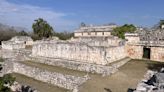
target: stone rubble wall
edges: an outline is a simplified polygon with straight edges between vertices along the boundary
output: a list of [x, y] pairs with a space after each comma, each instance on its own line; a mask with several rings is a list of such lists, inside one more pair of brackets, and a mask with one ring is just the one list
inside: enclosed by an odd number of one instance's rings
[[5, 63], [3, 67], [3, 74], [11, 73], [15, 72], [14, 73], [24, 74], [23, 75], [33, 78], [37, 80], [51, 84], [57, 86], [65, 88], [71, 90], [78, 89], [78, 87], [89, 79], [89, 78], [85, 76], [83, 77], [79, 77], [70, 75], [66, 75], [54, 72], [50, 72], [46, 70], [34, 67], [28, 66], [24, 64], [17, 62], [13, 60], [7, 60], [9, 61], [5, 61]]
[[[124, 48], [124, 46], [112, 47], [106, 48], [108, 47], [94, 46], [88, 46], [87, 44], [79, 43], [55, 41], [46, 41], [42, 42], [37, 42], [33, 45], [32, 54], [33, 57], [38, 57], [38, 56], [42, 57], [57, 58], [71, 60], [90, 63], [96, 64], [105, 65], [109, 63], [115, 61], [113, 60], [118, 60], [123, 58], [127, 56], [124, 55], [126, 55], [124, 50], [121, 48]], [[122, 55], [119, 54], [121, 53]]]
[[1, 55], [1, 57], [5, 59], [15, 59], [21, 61], [23, 61], [29, 58], [27, 57], [32, 53], [30, 52], [32, 51], [23, 49], [17, 50], [10, 50], [2, 49], [1, 51], [0, 49]]
[[65, 68], [76, 70], [88, 72], [93, 73], [101, 74], [105, 76], [106, 75], [111, 75], [111, 74], [116, 72], [118, 67], [122, 66], [123, 65], [129, 61], [130, 60], [129, 58], [122, 60], [122, 61], [112, 65], [113, 66], [108, 66], [93, 64], [86, 63], [73, 61], [61, 59], [55, 59], [51, 58], [39, 57], [35, 58], [37, 57], [31, 57], [31, 60], [34, 62], [41, 63], [54, 66], [59, 66]]
[[2, 41], [2, 49], [6, 49], [11, 50], [21, 49], [25, 48], [25, 44], [23, 43], [15, 43], [11, 41]]
[[24, 43], [26, 45], [33, 45], [33, 41], [31, 37], [25, 36], [17, 36], [13, 37], [10, 41], [11, 41], [15, 43]]

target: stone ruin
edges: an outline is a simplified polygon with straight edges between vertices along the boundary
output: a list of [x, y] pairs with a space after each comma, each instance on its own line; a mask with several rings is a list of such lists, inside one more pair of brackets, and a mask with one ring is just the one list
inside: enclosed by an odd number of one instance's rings
[[33, 45], [33, 39], [32, 41], [31, 37], [25, 36], [16, 36], [14, 37], [8, 41], [2, 41], [2, 49], [14, 50], [19, 49], [23, 49], [27, 46]]
[[[38, 41], [33, 44], [32, 52], [32, 56], [35, 57], [41, 57], [54, 58], [70, 60], [82, 62], [91, 63], [95, 64], [106, 65], [115, 61], [125, 58], [126, 56], [124, 48], [124, 45], [112, 46], [113, 45], [107, 47], [103, 46], [96, 46], [102, 41], [97, 41], [97, 43], [93, 43], [89, 41], [88, 43], [82, 42], [74, 42], [56, 41]], [[102, 43], [101, 45], [103, 45]], [[123, 54], [120, 54], [121, 53]]]
[[137, 88], [132, 92], [164, 92], [164, 69], [162, 68], [160, 72], [148, 70], [149, 71], [145, 74], [145, 78], [143, 79], [142, 80], [139, 84], [138, 82]]
[[[115, 72], [118, 71], [118, 67], [122, 66], [123, 65], [131, 59], [127, 58], [126, 57], [125, 48], [124, 46], [125, 42], [115, 37], [110, 37], [88, 38], [84, 38], [74, 39], [66, 41], [62, 41], [57, 39], [50, 39], [46, 40], [46, 39], [34, 42], [34, 43], [30, 40], [28, 45], [32, 45], [32, 50], [30, 49], [27, 50], [23, 48], [26, 44], [27, 46], [28, 41], [24, 39], [22, 40], [17, 40], [21, 38], [17, 37], [16, 37], [11, 40], [6, 42], [2, 42], [2, 50], [0, 50], [0, 54], [2, 54], [2, 57], [5, 58], [5, 62], [3, 65], [3, 69], [2, 73], [4, 74], [9, 73], [18, 73], [50, 84], [68, 89], [73, 91], [76, 92], [78, 91], [78, 87], [87, 81], [90, 77], [86, 75], [87, 76], [81, 76], [81, 77], [70, 75], [66, 75], [59, 73], [55, 72], [51, 72], [47, 70], [38, 68], [36, 67], [29, 66], [22, 63], [20, 62], [28, 62], [28, 60], [32, 60], [33, 62], [46, 64], [48, 65], [57, 66], [70, 69], [94, 73], [102, 74], [103, 76], [108, 75], [110, 75]], [[14, 46], [15, 45], [20, 45], [21, 44], [25, 45], [23, 47]], [[119, 61], [117, 60], [121, 60], [120, 62], [114, 63], [115, 61]], [[11, 41], [14, 44], [10, 44]], [[109, 65], [112, 63], [113, 63], [115, 64]]]
[[150, 59], [150, 60], [163, 62], [164, 60], [164, 37], [163, 32], [164, 34], [164, 29], [157, 29], [155, 30], [150, 30], [152, 31], [148, 30], [143, 30], [136, 33], [127, 33], [126, 32], [125, 37], [127, 41], [126, 44], [125, 48], [126, 46], [126, 50], [127, 56], [128, 56], [133, 59]]

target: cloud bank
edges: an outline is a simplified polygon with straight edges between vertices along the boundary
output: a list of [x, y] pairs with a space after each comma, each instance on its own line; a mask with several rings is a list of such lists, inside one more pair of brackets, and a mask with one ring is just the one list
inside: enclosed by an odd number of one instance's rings
[[46, 20], [52, 26], [53, 26], [56, 31], [60, 31], [69, 30], [76, 26], [76, 22], [71, 20], [66, 19], [67, 16], [71, 16], [71, 14], [62, 13], [60, 12], [56, 12], [49, 8], [45, 8], [37, 6], [27, 5], [29, 4], [24, 5], [20, 5], [12, 3], [6, 0], [0, 0], [0, 23], [4, 23], [13, 26], [17, 26], [24, 27], [30, 30], [32, 29], [31, 27], [34, 20], [38, 18], [42, 18]]

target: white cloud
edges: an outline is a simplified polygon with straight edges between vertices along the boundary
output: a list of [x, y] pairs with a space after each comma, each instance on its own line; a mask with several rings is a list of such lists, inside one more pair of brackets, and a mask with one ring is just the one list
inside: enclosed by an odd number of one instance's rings
[[19, 26], [24, 27], [30, 29], [31, 29], [32, 23], [33, 23], [35, 19], [40, 18], [42, 18], [48, 21], [56, 30], [60, 30], [60, 31], [64, 30], [68, 30], [72, 28], [72, 27], [76, 25], [77, 24], [73, 21], [66, 19], [65, 18], [65, 17], [70, 16], [71, 16], [71, 15], [59, 12], [56, 12], [51, 9], [47, 8], [37, 7], [39, 6], [25, 5], [20, 5], [11, 3], [6, 0], [0, 0], [0, 23], [3, 23], [14, 26]]

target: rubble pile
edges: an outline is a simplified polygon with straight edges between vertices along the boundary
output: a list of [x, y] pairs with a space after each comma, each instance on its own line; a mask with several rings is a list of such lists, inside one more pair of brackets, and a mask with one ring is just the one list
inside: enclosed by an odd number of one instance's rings
[[159, 72], [155, 71], [148, 70], [148, 71], [144, 77], [144, 78], [137, 86], [136, 90], [132, 92], [164, 92], [164, 68], [162, 68]]

